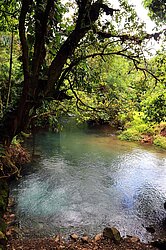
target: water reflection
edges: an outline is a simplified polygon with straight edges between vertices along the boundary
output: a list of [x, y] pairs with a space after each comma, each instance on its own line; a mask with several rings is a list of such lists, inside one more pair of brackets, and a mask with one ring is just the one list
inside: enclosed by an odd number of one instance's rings
[[94, 234], [101, 231], [105, 226], [110, 225], [116, 226], [120, 230], [123, 235], [130, 234], [139, 236], [142, 240], [146, 241], [151, 240], [151, 235], [146, 231], [145, 227], [151, 225], [157, 230], [153, 237], [161, 236], [165, 233], [162, 229], [162, 222], [164, 221], [165, 215], [163, 204], [166, 199], [166, 153], [145, 148], [132, 143], [120, 142], [115, 137], [88, 133], [64, 133], [59, 135], [48, 132], [46, 133], [40, 133], [36, 136], [35, 149], [34, 153], [40, 153], [40, 158], [31, 165], [27, 174], [20, 181], [19, 185], [12, 188], [12, 194], [17, 198], [17, 206], [16, 211], [20, 219], [20, 224], [24, 233], [30, 235], [41, 235], [54, 234], [60, 232], [67, 233], [74, 232], [86, 232], [90, 234]]

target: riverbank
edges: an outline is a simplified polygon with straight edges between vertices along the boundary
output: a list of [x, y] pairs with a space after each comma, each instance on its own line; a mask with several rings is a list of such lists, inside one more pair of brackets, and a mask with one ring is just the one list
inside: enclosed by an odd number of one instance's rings
[[[19, 249], [24, 250], [48, 250], [52, 249], [61, 250], [61, 249], [68, 250], [158, 250], [156, 249], [165, 250], [166, 248], [166, 240], [160, 240], [153, 242], [149, 243], [145, 243], [141, 242], [137, 236], [133, 236], [121, 237], [120, 232], [114, 227], [110, 228], [108, 227], [103, 230], [103, 232], [93, 237], [90, 237], [86, 235], [80, 236], [74, 233], [70, 235], [67, 240], [67, 236], [57, 235], [50, 237], [28, 237], [22, 236], [21, 229], [17, 221], [16, 215], [12, 212], [15, 205], [15, 201], [12, 197], [8, 197], [8, 206], [4, 208], [6, 211], [3, 215], [3, 222], [4, 226], [3, 235], [3, 241], [0, 246], [0, 250], [15, 250]], [[7, 203], [5, 199], [5, 207]]]
[[[47, 238], [15, 239], [11, 238], [8, 242], [7, 246], [7, 250], [19, 249], [24, 250], [39, 250], [43, 249], [47, 250], [54, 249], [58, 250], [62, 249], [67, 250], [155, 250], [159, 249], [155, 247], [150, 244], [141, 243], [137, 237], [130, 237], [122, 239], [118, 242], [114, 242], [114, 240], [107, 238], [103, 237], [99, 235], [92, 239], [87, 236], [75, 239], [70, 239], [69, 241], [65, 241], [60, 237], [58, 236]], [[162, 249], [166, 249], [164, 248], [159, 248]]]
[[139, 117], [135, 116], [137, 117], [131, 122], [127, 123], [124, 130], [120, 132], [119, 136], [117, 137], [121, 140], [128, 141], [137, 141], [143, 144], [150, 144], [158, 147], [162, 149], [166, 150], [166, 122], [161, 122], [160, 124], [156, 124], [150, 123], [148, 124], [143, 120]]
[[2, 246], [0, 246], [0, 250], [2, 249], [9, 250], [15, 250], [19, 249], [24, 250], [48, 250], [52, 249], [61, 250], [61, 249], [68, 250], [158, 250], [166, 250], [166, 240], [160, 240], [153, 242], [149, 243], [145, 243], [141, 242], [137, 236], [132, 236], [122, 237], [119, 231], [114, 227], [106, 227], [102, 233], [98, 234], [93, 237], [90, 237], [87, 235], [80, 236], [74, 233], [67, 238], [67, 236], [57, 235], [50, 237], [28, 237], [22, 236], [21, 229], [18, 224], [15, 214], [13, 214], [13, 208], [15, 205], [14, 199], [11, 197], [8, 198], [8, 206], [4, 215], [5, 222], [7, 226], [6, 228], [6, 232], [4, 232], [5, 240]]
[[7, 206], [9, 206], [9, 184], [12, 179], [19, 178], [21, 169], [24, 164], [29, 162], [30, 161], [30, 157], [28, 152], [16, 141], [15, 140], [9, 148], [4, 148], [0, 145], [0, 250], [6, 249], [7, 238], [6, 231], [7, 233], [8, 224], [5, 218], [5, 214], [7, 211]]
[[5, 248], [7, 242], [6, 231], [6, 224], [4, 218], [3, 220], [3, 216], [6, 210], [8, 202], [8, 197], [9, 191], [8, 184], [5, 180], [1, 180], [0, 178], [0, 250]]

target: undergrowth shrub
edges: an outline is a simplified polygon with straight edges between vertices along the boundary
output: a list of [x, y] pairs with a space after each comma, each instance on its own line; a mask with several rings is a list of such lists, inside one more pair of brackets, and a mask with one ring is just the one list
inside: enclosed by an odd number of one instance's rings
[[154, 142], [153, 140], [154, 145], [158, 146], [164, 149], [166, 149], [166, 137], [160, 136], [162, 135], [159, 135], [155, 136]]
[[138, 141], [142, 139], [142, 135], [144, 134], [153, 135], [154, 133], [154, 129], [153, 124], [151, 124], [145, 123], [144, 116], [145, 115], [141, 112], [135, 112], [133, 116], [133, 117], [132, 121], [126, 123], [125, 126], [126, 129], [121, 133], [118, 138], [122, 140], [134, 141]]
[[118, 137], [118, 138], [122, 140], [133, 141], [139, 141], [141, 138], [141, 136], [138, 131], [132, 128], [130, 128], [126, 130], [121, 133]]
[[5, 178], [9, 178], [14, 175], [18, 177], [19, 177], [20, 173], [20, 170], [22, 166], [30, 161], [30, 156], [26, 149], [22, 147], [22, 146], [15, 138], [13, 142], [8, 148], [6, 148], [0, 147], [1, 150], [0, 151], [1, 152], [0, 157], [0, 178], [3, 178], [5, 175]]

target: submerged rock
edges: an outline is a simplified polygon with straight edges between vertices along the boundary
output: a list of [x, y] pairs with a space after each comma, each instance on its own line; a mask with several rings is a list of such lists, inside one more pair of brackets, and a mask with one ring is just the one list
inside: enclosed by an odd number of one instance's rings
[[147, 227], [145, 227], [147, 231], [148, 232], [152, 234], [155, 233], [155, 229], [151, 226]]
[[164, 209], [166, 209], [166, 202], [164, 202]]

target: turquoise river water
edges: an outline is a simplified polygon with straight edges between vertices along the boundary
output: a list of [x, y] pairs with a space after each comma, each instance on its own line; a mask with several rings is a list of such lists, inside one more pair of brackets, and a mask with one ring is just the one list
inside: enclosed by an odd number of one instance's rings
[[[166, 151], [157, 149], [151, 146], [144, 146], [133, 143], [118, 141], [115, 136], [109, 132], [102, 132], [98, 130], [90, 130], [78, 131], [69, 131], [58, 134], [50, 132], [39, 132], [35, 137], [35, 147], [32, 149], [32, 143], [29, 139], [29, 148], [35, 154], [33, 162], [27, 166], [24, 175], [17, 183], [12, 185], [11, 190], [11, 195], [15, 197], [16, 203], [15, 210], [23, 236], [43, 236], [54, 235], [58, 233], [67, 235], [73, 232], [80, 234], [86, 233], [92, 235], [99, 233], [107, 226], [114, 226], [120, 231], [123, 236], [130, 235], [136, 235], [146, 242], [158, 237], [163, 237], [166, 233], [165, 223], [166, 213], [162, 204], [166, 201]], [[151, 225], [155, 230], [155, 234], [150, 234], [145, 228]]]

